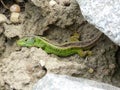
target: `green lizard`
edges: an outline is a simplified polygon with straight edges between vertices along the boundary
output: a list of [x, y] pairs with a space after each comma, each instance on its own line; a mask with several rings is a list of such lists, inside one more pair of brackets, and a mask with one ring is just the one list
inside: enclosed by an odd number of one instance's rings
[[69, 42], [62, 44], [58, 45], [56, 44], [52, 44], [51, 41], [50, 41], [47, 39], [43, 37], [34, 36], [30, 37], [25, 37], [17, 41], [17, 45], [19, 46], [30, 47], [37, 47], [41, 48], [47, 52], [47, 53], [51, 53], [59, 56], [69, 56], [74, 54], [78, 54], [82, 57], [87, 56], [85, 55], [90, 54], [90, 51], [85, 51], [83, 50], [88, 50], [94, 46], [96, 42], [100, 37], [102, 34], [100, 31], [95, 37], [86, 41], [73, 42]]

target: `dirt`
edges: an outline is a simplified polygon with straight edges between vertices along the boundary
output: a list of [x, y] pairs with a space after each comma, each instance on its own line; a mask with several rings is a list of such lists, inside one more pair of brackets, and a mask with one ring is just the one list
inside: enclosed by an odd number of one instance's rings
[[[77, 54], [67, 57], [59, 57], [55, 55], [51, 54], [48, 54], [41, 49], [37, 48], [22, 48], [16, 45], [16, 41], [24, 36], [37, 35], [41, 35], [57, 43], [61, 43], [68, 42], [71, 36], [72, 35], [77, 32], [80, 36], [80, 40], [82, 41], [86, 40], [95, 36], [98, 31], [99, 33], [99, 30], [94, 27], [94, 26], [90, 24], [85, 20], [84, 19], [81, 13], [78, 5], [76, 1], [74, 0], [61, 0], [59, 3], [59, 0], [56, 3], [56, 5], [52, 6], [49, 5], [50, 0], [34, 0], [28, 1], [26, 0], [26, 1], [22, 3], [18, 3], [21, 7], [20, 18], [20, 22], [18, 23], [1, 23], [0, 26], [0, 62], [0, 85], [1, 89], [0, 90], [8, 90], [12, 89], [17, 90], [31, 90], [33, 85], [48, 72], [50, 72], [60, 74], [65, 74], [73, 76], [86, 78], [111, 84], [120, 87], [120, 78], [119, 65], [120, 67], [119, 58], [119, 49], [117, 45], [116, 45], [111, 41], [104, 35], [97, 42], [95, 47], [90, 50], [93, 52], [93, 55], [82, 58], [78, 55]], [[0, 9], [0, 13], [2, 13], [9, 19], [11, 12], [3, 7], [1, 7], [2, 5], [1, 3]], [[5, 4], [9, 6], [7, 2], [7, 0], [4, 0]], [[16, 3], [16, 2], [12, 0], [10, 4]]]

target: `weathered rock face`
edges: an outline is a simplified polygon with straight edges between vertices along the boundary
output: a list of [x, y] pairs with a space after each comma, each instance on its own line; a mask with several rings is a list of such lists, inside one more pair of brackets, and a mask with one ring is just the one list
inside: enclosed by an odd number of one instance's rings
[[119, 4], [120, 6], [120, 1], [118, 0], [77, 0], [82, 12], [82, 13], [86, 20], [93, 24], [101, 31], [106, 35], [114, 42], [119, 45], [120, 45], [120, 9]]
[[4, 24], [5, 32], [4, 33], [7, 38], [11, 38], [19, 36], [20, 38], [22, 36], [23, 32], [23, 25], [22, 24], [16, 25], [18, 26], [14, 25], [10, 25]]
[[[41, 65], [39, 63], [39, 59], [40, 59], [47, 55], [43, 53], [45, 52], [41, 52], [41, 49], [33, 48], [29, 49], [25, 48], [20, 52], [15, 52], [11, 53], [11, 55], [7, 58], [2, 59], [2, 63], [0, 63], [0, 90], [9, 90], [13, 89], [20, 90], [32, 90], [32, 87], [34, 83], [46, 73], [46, 71], [42, 69]], [[38, 57], [41, 56], [41, 58]]]
[[100, 83], [94, 81], [85, 79], [72, 77], [64, 75], [48, 74], [40, 80], [38, 82], [34, 87], [33, 90], [120, 90], [120, 88], [115, 87], [107, 84], [102, 83], [98, 82]]
[[[52, 26], [56, 26], [58, 31], [60, 29], [65, 29], [67, 27], [72, 25], [76, 23], [77, 25], [79, 22], [79, 25], [83, 23], [84, 19], [82, 15], [80, 14], [79, 9], [79, 8], [76, 1], [75, 0], [71, 0], [70, 5], [71, 6], [64, 6], [56, 2], [56, 5], [53, 7], [51, 7], [50, 2], [50, 0], [30, 0], [34, 3], [30, 4], [30, 3], [26, 5], [26, 18], [27, 16], [25, 23], [24, 22], [25, 26], [26, 31], [25, 30], [26, 34], [32, 33], [30, 34], [42, 35], [44, 31], [48, 30], [52, 30], [51, 29]], [[74, 29], [78, 28], [74, 26]], [[27, 26], [30, 25], [29, 27]], [[59, 1], [61, 0], [57, 0]], [[77, 14], [74, 14], [75, 13]], [[53, 28], [52, 29], [53, 31]]]

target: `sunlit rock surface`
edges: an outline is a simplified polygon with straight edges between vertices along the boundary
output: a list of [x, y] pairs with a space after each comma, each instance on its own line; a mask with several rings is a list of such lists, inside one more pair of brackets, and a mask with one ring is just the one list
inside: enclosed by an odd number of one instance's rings
[[83, 15], [87, 21], [93, 24], [102, 32], [109, 37], [112, 41], [120, 46], [120, 0], [77, 0], [77, 1], [79, 5]]
[[99, 83], [95, 81], [85, 79], [72, 77], [64, 75], [51, 74], [47, 74], [46, 76], [39, 80], [35, 86], [34, 86], [33, 90], [120, 90], [119, 88], [106, 84], [102, 83]]

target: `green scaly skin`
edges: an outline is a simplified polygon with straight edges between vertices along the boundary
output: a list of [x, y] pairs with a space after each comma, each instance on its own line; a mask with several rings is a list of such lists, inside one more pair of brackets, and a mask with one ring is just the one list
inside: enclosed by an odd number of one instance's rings
[[102, 34], [100, 31], [96, 36], [96, 37], [93, 38], [86, 41], [72, 42], [70, 42], [59, 45], [55, 44], [57, 45], [51, 43], [49, 40], [43, 37], [34, 36], [32, 37], [25, 37], [17, 41], [17, 45], [19, 46], [30, 47], [36, 47], [41, 48], [47, 52], [48, 53], [54, 54], [60, 56], [69, 56], [74, 54], [78, 54], [82, 57], [87, 56], [85, 55], [92, 53], [89, 51], [85, 51], [83, 50], [88, 50], [94, 46], [96, 42], [100, 37]]

